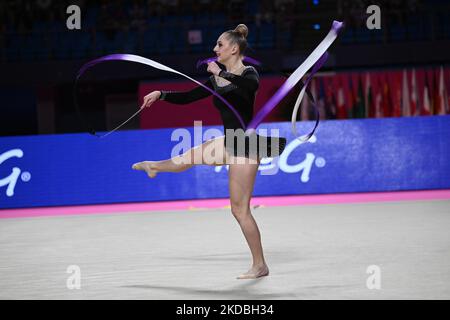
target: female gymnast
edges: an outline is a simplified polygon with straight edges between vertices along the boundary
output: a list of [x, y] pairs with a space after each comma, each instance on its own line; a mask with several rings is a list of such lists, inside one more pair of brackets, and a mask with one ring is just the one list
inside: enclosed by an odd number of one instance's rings
[[[266, 145], [267, 150], [263, 152], [257, 148], [257, 152], [251, 152], [248, 143], [250, 139], [246, 139], [245, 150], [241, 150], [236, 143], [231, 143], [227, 136], [237, 130], [243, 133], [244, 129], [236, 116], [221, 100], [214, 96], [213, 103], [220, 112], [226, 134], [221, 137], [209, 140], [204, 143], [189, 150], [181, 155], [163, 161], [145, 161], [134, 164], [132, 169], [145, 171], [151, 179], [159, 172], [182, 172], [197, 164], [218, 165], [229, 164], [229, 187], [231, 210], [242, 230], [252, 254], [253, 262], [251, 268], [245, 273], [236, 278], [241, 279], [253, 279], [269, 275], [269, 270], [264, 257], [259, 229], [250, 209], [250, 203], [256, 175], [262, 154], [266, 156], [276, 156], [284, 150], [286, 139], [282, 138], [276, 140], [278, 144], [274, 150], [274, 144]], [[248, 28], [244, 24], [240, 24], [233, 30], [229, 30], [220, 35], [214, 48], [218, 62], [227, 69], [223, 70], [214, 62], [208, 63], [207, 71], [213, 73], [204, 84], [221, 95], [238, 111], [246, 125], [251, 121], [256, 93], [259, 86], [259, 75], [255, 68], [243, 64], [244, 53], [247, 47]], [[154, 91], [145, 96], [142, 107], [148, 107], [156, 101], [161, 100], [176, 104], [187, 104], [207, 97], [212, 94], [199, 85], [192, 90], [184, 92], [162, 91]], [[214, 159], [210, 159], [212, 154], [202, 151], [214, 149]], [[201, 163], [194, 163], [192, 159], [201, 159]], [[217, 155], [222, 155], [219, 162]]]

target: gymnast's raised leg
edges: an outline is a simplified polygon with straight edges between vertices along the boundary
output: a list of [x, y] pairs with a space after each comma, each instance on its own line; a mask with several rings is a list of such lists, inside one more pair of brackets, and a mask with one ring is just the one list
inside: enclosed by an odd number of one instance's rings
[[231, 209], [243, 232], [252, 254], [253, 260], [252, 267], [245, 273], [239, 276], [238, 279], [253, 279], [269, 275], [269, 271], [264, 258], [259, 229], [251, 213], [250, 206], [250, 201], [259, 164], [261, 159], [241, 159], [229, 155], [224, 148], [224, 137], [220, 137], [206, 142], [199, 146], [193, 148], [181, 155], [167, 160], [157, 161], [146, 161], [137, 163], [133, 165], [133, 169], [146, 171], [149, 177], [155, 177], [158, 172], [181, 172], [186, 170], [197, 164], [191, 159], [202, 159], [200, 164], [217, 165], [230, 164], [229, 171], [229, 186]]
[[223, 165], [227, 163], [227, 157], [224, 146], [224, 137], [220, 137], [218, 138], [209, 140], [198, 146], [192, 148], [183, 154], [166, 160], [156, 161], [144, 161], [133, 164], [132, 168], [135, 170], [140, 170], [145, 171], [150, 178], [154, 178], [158, 172], [181, 172], [190, 168], [196, 164], [215, 165]]

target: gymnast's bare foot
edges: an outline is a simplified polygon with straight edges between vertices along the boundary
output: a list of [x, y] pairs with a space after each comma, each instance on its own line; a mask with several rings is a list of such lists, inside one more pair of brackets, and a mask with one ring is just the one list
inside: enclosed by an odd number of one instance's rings
[[270, 275], [269, 274], [269, 270], [266, 264], [262, 264], [264, 265], [257, 266], [253, 266], [248, 272], [241, 275], [236, 278], [238, 279], [255, 279], [261, 277]]
[[142, 161], [144, 162], [140, 162], [133, 164], [132, 169], [137, 170], [145, 171], [150, 178], [154, 178], [158, 172], [156, 168], [155, 163], [151, 161]]

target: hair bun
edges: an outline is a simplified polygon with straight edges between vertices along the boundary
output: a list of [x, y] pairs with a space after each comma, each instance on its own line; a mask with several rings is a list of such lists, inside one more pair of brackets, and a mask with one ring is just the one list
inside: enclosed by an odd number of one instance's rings
[[246, 25], [244, 24], [240, 24], [234, 29], [234, 33], [235, 32], [239, 33], [242, 37], [247, 38], [248, 33], [248, 29]]

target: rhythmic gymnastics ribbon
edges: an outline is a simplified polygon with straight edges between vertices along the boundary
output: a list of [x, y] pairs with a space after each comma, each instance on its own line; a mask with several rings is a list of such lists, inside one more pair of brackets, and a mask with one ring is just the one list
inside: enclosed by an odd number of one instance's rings
[[[109, 61], [127, 61], [139, 63], [153, 67], [157, 69], [178, 74], [192, 81], [206, 89], [221, 100], [236, 116], [243, 128], [246, 128], [246, 134], [251, 134], [262, 121], [273, 109], [301, 79], [312, 66], [314, 68], [306, 81], [298, 97], [294, 110], [292, 118], [292, 129], [296, 134], [295, 121], [298, 109], [305, 92], [306, 88], [312, 77], [326, 61], [328, 55], [326, 51], [336, 39], [338, 33], [343, 26], [343, 22], [333, 21], [332, 29], [325, 38], [308, 57], [289, 77], [281, 87], [269, 101], [263, 106], [251, 121], [248, 126], [244, 126], [244, 122], [239, 114], [232, 105], [225, 100], [221, 95], [194, 79], [178, 71], [150, 59], [135, 55], [127, 54], [114, 54], [102, 57], [91, 61], [82, 66], [78, 73], [75, 83], [74, 88], [75, 103], [77, 110], [76, 91], [77, 82], [86, 70], [97, 64]], [[94, 130], [90, 130], [90, 133], [98, 137], [103, 138], [116, 131], [144, 109], [145, 108], [141, 108], [123, 123], [116, 128], [104, 135], [100, 136], [96, 134]], [[218, 58], [210, 58], [197, 63], [197, 66], [203, 63], [208, 63]], [[318, 124], [318, 117], [313, 131], [307, 137], [308, 140], [313, 134]], [[259, 63], [254, 58], [252, 63]], [[246, 57], [248, 62], [249, 57]]]
[[[95, 65], [108, 61], [127, 61], [139, 63], [153, 67], [157, 69], [178, 74], [194, 82], [209, 91], [223, 102], [229, 107], [239, 120], [245, 129], [245, 126], [243, 121], [239, 114], [232, 105], [225, 100], [222, 96], [203, 84], [196, 80], [178, 71], [150, 59], [135, 55], [129, 54], [114, 54], [106, 56], [90, 61], [81, 67], [76, 78], [74, 88], [75, 104], [78, 111], [76, 96], [76, 89], [77, 83], [80, 78], [85, 72], [88, 69]], [[88, 132], [98, 137], [103, 138], [107, 136], [117, 130], [129, 121], [135, 116], [145, 108], [141, 108], [123, 123], [116, 128], [106, 134], [101, 136], [97, 135], [93, 129]]]
[[[297, 113], [298, 108], [305, 92], [313, 105], [314, 109], [316, 112], [316, 123], [314, 128], [311, 133], [307, 135], [305, 141], [309, 140], [309, 139], [314, 133], [318, 125], [320, 117], [319, 109], [317, 108], [315, 100], [312, 94], [308, 88], [309, 80], [317, 71], [322, 66], [325, 61], [327, 56], [320, 60], [314, 65], [313, 70], [306, 83], [304, 83], [300, 79], [300, 87], [306, 89], [302, 94], [302, 89], [300, 92], [297, 100], [298, 104], [296, 103], [294, 107], [293, 118], [292, 116], [293, 122], [293, 132], [295, 136], [296, 134], [295, 121]], [[217, 57], [213, 57], [198, 61], [197, 68], [199, 68], [203, 64], [207, 64], [211, 62], [217, 62]], [[259, 66], [263, 65], [258, 60], [248, 57], [244, 57], [243, 60]], [[273, 71], [274, 69], [269, 66], [268, 68]], [[283, 74], [283, 77], [287, 78], [289, 77]]]
[[[343, 26], [343, 23], [338, 21], [333, 21], [332, 28], [324, 39], [307, 58], [289, 77], [276, 93], [264, 105], [250, 122], [246, 129], [246, 134], [256, 130], [255, 129], [270, 112], [303, 77], [312, 66], [313, 68], [311, 73], [305, 82], [296, 102], [292, 116], [292, 129], [295, 136], [296, 134], [296, 129], [295, 122], [297, 115], [298, 108], [304, 95], [307, 86], [313, 76], [323, 65], [327, 61], [328, 54], [326, 51], [336, 39], [339, 32]], [[317, 117], [314, 129], [304, 138], [300, 141], [307, 141], [314, 133], [318, 124], [318, 119]]]
[[[153, 67], [157, 69], [181, 75], [201, 86], [217, 97], [229, 107], [234, 113], [244, 128], [246, 127], [241, 117], [234, 107], [219, 94], [205, 85], [190, 77], [178, 71], [150, 59], [135, 55], [127, 54], [113, 54], [111, 55], [105, 56], [91, 61], [82, 66], [77, 75], [74, 88], [74, 98], [75, 104], [79, 118], [81, 119], [81, 115], [79, 111], [76, 96], [76, 88], [78, 81], [87, 70], [95, 65], [108, 61], [127, 61], [139, 63]], [[141, 108], [130, 117], [127, 120], [111, 131], [101, 136], [96, 133], [94, 129], [88, 128], [89, 133], [98, 137], [103, 138], [118, 130], [120, 128], [141, 112], [143, 108]], [[249, 57], [245, 57], [244, 61], [246, 61], [260, 66], [260, 62]], [[210, 58], [199, 62], [196, 67], [198, 67], [203, 63], [208, 63], [214, 61], [214, 58]]]
[[[312, 101], [316, 112], [316, 121], [313, 130], [307, 135], [303, 137], [297, 137], [296, 122], [299, 107], [306, 91], [309, 83], [317, 71], [324, 65], [328, 58], [328, 54], [327, 50], [335, 40], [339, 32], [343, 26], [343, 23], [338, 21], [333, 21], [332, 28], [325, 38], [308, 57], [289, 77], [274, 95], [264, 105], [250, 122], [246, 129], [246, 134], [251, 134], [262, 121], [299, 81], [303, 87], [302, 88], [296, 101], [292, 115], [291, 121], [293, 134], [301, 141], [306, 142], [312, 137], [319, 123], [319, 111], [311, 94], [307, 94]], [[213, 61], [217, 61], [217, 57], [213, 57], [197, 62], [197, 68], [202, 64], [209, 63]], [[243, 59], [254, 64], [261, 65], [260, 61], [247, 57]], [[301, 83], [301, 80], [312, 66], [312, 70], [305, 83]]]

